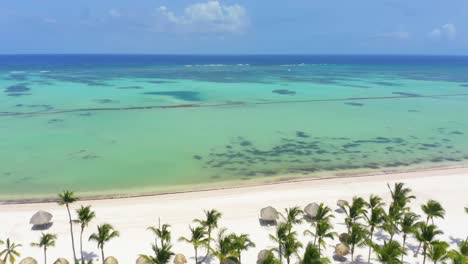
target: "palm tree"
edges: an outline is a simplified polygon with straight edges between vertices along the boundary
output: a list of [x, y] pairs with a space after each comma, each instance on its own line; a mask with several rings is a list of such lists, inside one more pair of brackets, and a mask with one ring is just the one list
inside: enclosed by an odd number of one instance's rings
[[305, 231], [304, 234], [310, 234], [314, 236], [314, 240], [313, 244], [316, 245], [316, 241], [317, 237], [314, 235], [317, 234], [318, 233], [317, 228], [318, 223], [325, 222], [330, 222], [331, 219], [335, 217], [332, 213], [331, 208], [327, 206], [323, 203], [321, 203], [318, 208], [317, 211], [316, 218], [315, 216], [315, 221], [311, 224], [313, 228], [314, 226], [315, 232], [315, 234], [313, 232], [309, 231]]
[[32, 248], [33, 247], [36, 247], [43, 248], [44, 256], [44, 264], [47, 264], [47, 249], [51, 247], [54, 247], [56, 243], [57, 235], [48, 233], [42, 233], [42, 234], [38, 243], [31, 243]]
[[427, 216], [426, 220], [426, 224], [428, 224], [429, 220], [431, 220], [433, 225], [433, 222], [434, 218], [441, 218], [443, 219], [445, 214], [445, 210], [440, 203], [434, 200], [429, 200], [427, 203], [422, 205], [421, 208], [426, 215]]
[[105, 243], [110, 241], [110, 240], [119, 236], [120, 235], [118, 231], [114, 229], [112, 225], [108, 224], [104, 224], [102, 225], [98, 225], [97, 230], [98, 228], [98, 233], [94, 233], [89, 237], [89, 241], [95, 241], [97, 244], [97, 246], [101, 251], [102, 260], [103, 264], [104, 264], [105, 257], [104, 252], [104, 247]]
[[75, 195], [74, 192], [66, 190], [61, 193], [58, 194], [59, 199], [58, 204], [61, 205], [65, 205], [68, 213], [69, 219], [70, 230], [72, 247], [74, 261], [75, 263], [77, 259], [76, 254], [74, 240], [73, 228], [72, 219], [69, 207], [69, 205], [79, 200]]
[[241, 261], [241, 252], [244, 251], [248, 250], [250, 248], [255, 247], [255, 243], [253, 243], [250, 239], [248, 234], [240, 234], [242, 235], [231, 234], [231, 238], [233, 242], [233, 247], [237, 254], [238, 262], [239, 264], [243, 263]]
[[291, 229], [293, 225], [302, 223], [302, 217], [304, 213], [298, 206], [294, 206], [296, 207], [286, 208], [285, 211], [285, 215], [282, 215], [282, 216], [286, 222], [287, 223], [288, 223]]
[[88, 227], [89, 223], [96, 217], [95, 212], [91, 210], [91, 206], [81, 206], [80, 208], [76, 210], [77, 216], [78, 214], [78, 219], [74, 220], [74, 222], [80, 224], [80, 229], [81, 227], [80, 234], [80, 250], [81, 262], [84, 263], [83, 246], [83, 234], [86, 227]]
[[298, 252], [301, 247], [302, 249], [302, 243], [299, 242], [296, 237], [296, 232], [292, 231], [294, 232], [289, 232], [284, 241], [283, 248], [284, 249], [283, 253], [287, 261], [287, 264], [290, 264], [291, 258], [294, 255], [298, 255]]
[[356, 223], [356, 221], [360, 219], [364, 216], [366, 203], [364, 199], [360, 197], [354, 197], [351, 204], [347, 203], [342, 209], [344, 210], [346, 215], [345, 222], [346, 225], [349, 233], [351, 226]]
[[156, 246], [158, 245], [153, 245], [152, 248], [155, 254], [155, 256], [144, 255], [140, 255], [145, 258], [148, 263], [155, 264], [166, 264], [170, 262], [171, 257], [175, 255], [171, 250], [172, 250], [172, 245], [168, 244], [164, 244], [160, 247]]
[[438, 228], [434, 225], [428, 225], [424, 223], [423, 223], [419, 225], [415, 233], [415, 236], [418, 241], [423, 245], [423, 264], [425, 264], [425, 262], [427, 255], [427, 251], [437, 235], [443, 234], [443, 232], [437, 229]]
[[394, 236], [398, 230], [398, 224], [401, 220], [402, 217], [405, 210], [401, 210], [401, 208], [392, 203], [388, 208], [388, 213], [384, 213], [382, 225], [380, 227], [390, 235], [389, 241], [392, 241]]
[[6, 242], [0, 241], [0, 244], [5, 244], [6, 246], [6, 248], [2, 251], [0, 252], [0, 256], [1, 258], [4, 254], [3, 262], [6, 263], [8, 259], [10, 263], [10, 264], [14, 264], [16, 260], [17, 259], [15, 258], [20, 256], [20, 253], [16, 250], [20, 247], [22, 247], [22, 245], [21, 244], [17, 244], [13, 242], [8, 238], [7, 238]]
[[326, 247], [325, 238], [332, 239], [336, 236], [337, 236], [337, 233], [332, 231], [333, 230], [333, 226], [330, 222], [326, 220], [323, 220], [317, 223], [316, 222], [316, 226], [315, 233], [312, 233], [312, 232], [308, 230], [304, 231], [304, 235], [309, 234], [313, 236], [314, 237], [314, 241], [313, 245], [316, 246], [318, 242], [318, 249], [320, 253], [322, 245], [324, 248]]
[[396, 241], [390, 241], [388, 242], [384, 241], [384, 244], [381, 246], [374, 244], [373, 247], [377, 258], [379, 262], [389, 264], [398, 264], [403, 263], [399, 258], [399, 256], [404, 254], [404, 248]]
[[428, 251], [428, 257], [436, 264], [440, 261], [444, 262], [446, 260], [449, 258], [448, 253], [449, 244], [445, 242], [441, 241], [435, 241], [431, 243], [431, 244]]
[[301, 264], [329, 264], [330, 262], [331, 261], [327, 258], [323, 257], [322, 258], [320, 252], [317, 247], [311, 244], [308, 244], [305, 250], [305, 252], [303, 258], [300, 263]]
[[220, 212], [215, 209], [211, 209], [213, 210], [204, 211], [205, 213], [205, 220], [195, 219], [194, 222], [197, 222], [201, 224], [206, 230], [208, 237], [208, 242], [207, 251], [206, 255], [202, 261], [207, 258], [210, 252], [211, 246], [210, 248], [212, 237], [212, 231], [218, 227], [218, 223], [220, 219], [222, 216], [221, 212]]
[[284, 246], [286, 238], [288, 234], [290, 229], [288, 224], [284, 223], [281, 223], [277, 225], [275, 235], [269, 234], [270, 239], [278, 244], [278, 248], [277, 249], [280, 262], [282, 262], [282, 250]]
[[370, 259], [373, 240], [373, 237], [375, 230], [376, 227], [380, 226], [384, 219], [385, 212], [384, 211], [383, 207], [385, 204], [380, 197], [375, 195], [371, 195], [368, 202], [366, 204], [368, 209], [364, 212], [364, 216], [366, 220], [369, 231], [369, 248], [368, 261], [370, 264]]
[[447, 253], [449, 258], [452, 260], [452, 264], [464, 264], [468, 263], [468, 242], [464, 241], [459, 245], [459, 251], [455, 250], [452, 250]]
[[212, 251], [214, 256], [219, 259], [219, 264], [223, 264], [229, 261], [234, 261], [232, 262], [236, 263], [238, 259], [235, 255], [236, 253], [234, 250], [234, 245], [232, 240], [232, 236], [228, 236], [224, 234], [228, 231], [224, 228], [223, 228], [218, 232], [218, 237], [215, 244], [215, 248], [212, 248], [211, 251]]
[[[426, 203], [421, 206], [422, 211], [426, 214], [426, 226], [429, 222], [430, 219], [433, 225], [434, 223], [434, 218], [441, 218], [443, 219], [445, 214], [445, 210], [440, 203], [434, 200], [430, 200]], [[415, 256], [417, 256], [417, 255], [420, 250], [422, 244], [420, 243], [416, 252]]]
[[[159, 238], [161, 246], [162, 247], [166, 244], [170, 243], [171, 239], [171, 233], [169, 229], [170, 225], [168, 224], [163, 224], [161, 228], [153, 227], [148, 227], [148, 230], [152, 231], [155, 234], [156, 238], [158, 238]], [[156, 239], [155, 244], [156, 247], [158, 247]]]
[[368, 233], [366, 229], [360, 224], [358, 223], [354, 223], [350, 228], [350, 230], [348, 234], [347, 243], [350, 247], [351, 255], [351, 261], [353, 264], [354, 260], [354, 252], [356, 247], [361, 247], [366, 245], [366, 238], [368, 237]]
[[[411, 212], [406, 212], [408, 213], [405, 213], [399, 225], [400, 230], [399, 230], [402, 234], [403, 239], [402, 246], [403, 250], [405, 250], [406, 243], [407, 237], [409, 234], [413, 234], [417, 231], [417, 227], [420, 223], [416, 221], [419, 219], [419, 216]], [[403, 263], [404, 254], [402, 254], [401, 257], [401, 262]]]
[[193, 245], [195, 253], [195, 263], [198, 264], [198, 248], [201, 246], [208, 246], [208, 240], [207, 235], [205, 229], [201, 226], [196, 227], [194, 228], [190, 226], [189, 227], [189, 228], [191, 232], [191, 236], [190, 238], [182, 237], [179, 238], [179, 241], [190, 243]]
[[409, 188], [405, 187], [405, 184], [400, 182], [401, 183], [396, 183], [394, 184], [394, 188], [392, 189], [388, 183], [387, 186], [390, 191], [392, 199], [392, 205], [393, 207], [397, 207], [401, 210], [406, 210], [408, 205], [408, 204], [411, 200], [417, 198], [413, 195], [409, 194], [413, 191]]

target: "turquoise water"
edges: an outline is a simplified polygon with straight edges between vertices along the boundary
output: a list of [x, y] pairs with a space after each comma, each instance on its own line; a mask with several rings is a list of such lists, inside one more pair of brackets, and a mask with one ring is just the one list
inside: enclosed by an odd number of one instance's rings
[[274, 179], [277, 175], [312, 176], [323, 173], [335, 174], [352, 170], [369, 171], [434, 166], [468, 161], [468, 121], [466, 114], [468, 103], [468, 58], [464, 57], [253, 56], [63, 56], [0, 56], [0, 199], [26, 199], [51, 196], [64, 189], [72, 189], [83, 195], [112, 195], [183, 190], [230, 184], [246, 184]]

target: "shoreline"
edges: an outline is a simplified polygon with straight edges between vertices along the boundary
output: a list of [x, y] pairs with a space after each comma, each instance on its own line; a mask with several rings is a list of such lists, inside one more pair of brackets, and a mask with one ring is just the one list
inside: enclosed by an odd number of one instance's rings
[[[468, 164], [462, 164], [458, 165], [451, 165], [432, 166], [421, 168], [410, 168], [399, 170], [396, 168], [365, 172], [355, 172], [349, 171], [345, 172], [329, 173], [333, 171], [325, 171], [322, 176], [311, 173], [305, 176], [301, 175], [291, 174], [273, 176], [263, 181], [253, 182], [245, 184], [238, 184], [243, 181], [228, 181], [216, 183], [214, 187], [202, 188], [184, 189], [180, 190], [155, 192], [100, 195], [89, 195], [79, 196], [81, 201], [121, 200], [126, 199], [152, 197], [158, 197], [171, 195], [199, 193], [228, 190], [234, 190], [258, 187], [265, 187], [285, 184], [298, 183], [312, 183], [322, 181], [354, 179], [377, 177], [375, 178], [391, 175], [401, 175], [404, 179], [429, 176], [421, 173], [428, 173], [432, 176], [438, 176], [447, 174], [462, 173], [468, 174]], [[56, 203], [58, 198], [32, 198], [30, 199], [0, 199], [0, 206], [5, 205], [22, 205], [33, 204]], [[217, 186], [226, 184], [226, 187]], [[455, 171], [452, 173], [447, 173], [447, 171]], [[198, 185], [187, 185], [193, 187]]]

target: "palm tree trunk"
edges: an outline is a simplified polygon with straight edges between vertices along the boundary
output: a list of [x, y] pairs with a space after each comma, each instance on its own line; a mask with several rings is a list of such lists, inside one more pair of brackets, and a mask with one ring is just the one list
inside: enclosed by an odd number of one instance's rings
[[403, 241], [402, 246], [403, 250], [401, 259], [401, 263], [405, 263], [403, 261], [405, 253], [404, 254], [406, 239], [406, 235], [407, 234], [403, 235]]
[[239, 263], [237, 264], [241, 264], [241, 252], [242, 251], [238, 250], [238, 261]]
[[282, 256], [281, 245], [279, 245], [278, 249], [279, 259], [282, 264]]
[[66, 206], [69, 218], [70, 231], [71, 237], [72, 246], [73, 256], [74, 257], [73, 262], [76, 262], [76, 257], [75, 246], [74, 241], [73, 228], [72, 220], [70, 211], [69, 206], [67, 203]]
[[102, 263], [104, 264], [105, 260], [105, 258], [103, 246], [101, 246], [101, 251], [102, 259]]
[[370, 240], [371, 244], [369, 245], [368, 260], [368, 263], [370, 263], [370, 259], [371, 255], [372, 246], [371, 246], [373, 238], [373, 233], [374, 231], [372, 227], [370, 234]]
[[423, 264], [425, 264], [426, 258], [426, 247], [424, 244], [423, 249]]
[[287, 264], [290, 264], [290, 257], [288, 255], [287, 260]]
[[354, 245], [351, 250], [351, 263], [354, 263]]
[[198, 264], [198, 256], [196, 255], [198, 255], [197, 251], [197, 247], [194, 247], [195, 255], [195, 263]]
[[44, 247], [44, 264], [47, 264], [47, 249], [48, 248]]
[[83, 250], [83, 244], [82, 240], [84, 228], [82, 226], [80, 234], [80, 251], [81, 263], [84, 263]]

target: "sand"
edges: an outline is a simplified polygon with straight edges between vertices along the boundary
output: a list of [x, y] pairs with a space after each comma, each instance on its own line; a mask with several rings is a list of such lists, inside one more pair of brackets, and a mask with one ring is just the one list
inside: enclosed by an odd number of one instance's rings
[[[203, 210], [215, 208], [223, 213], [220, 227], [227, 227], [229, 231], [248, 233], [256, 244], [254, 248], [242, 254], [243, 263], [255, 263], [258, 252], [263, 249], [275, 247], [275, 243], [269, 240], [268, 235], [274, 232], [274, 228], [260, 226], [258, 219], [259, 210], [263, 207], [270, 205], [282, 211], [285, 207], [298, 206], [303, 207], [311, 202], [323, 202], [335, 209], [337, 199], [350, 199], [354, 196], [362, 196], [366, 198], [371, 194], [379, 195], [389, 202], [389, 194], [386, 184], [398, 181], [404, 182], [412, 189], [418, 199], [411, 204], [415, 211], [420, 213], [420, 205], [430, 199], [437, 199], [446, 208], [446, 216], [444, 220], [437, 219], [435, 223], [445, 232], [440, 238], [450, 243], [453, 248], [468, 235], [468, 215], [464, 213], [463, 207], [468, 205], [468, 169], [463, 168], [356, 177], [316, 180], [273, 184], [260, 186], [227, 189], [131, 198], [82, 201], [72, 205], [73, 209], [90, 204], [96, 212], [97, 217], [86, 231], [84, 248], [87, 257], [94, 258], [99, 262], [99, 252], [94, 242], [88, 242], [87, 237], [96, 230], [96, 224], [109, 223], [122, 233], [120, 237], [106, 244], [105, 249], [106, 256], [115, 256], [123, 263], [134, 263], [139, 254], [151, 253], [150, 243], [154, 241], [153, 235], [145, 229], [149, 226], [158, 224], [158, 219], [171, 225], [175, 253], [185, 253], [190, 263], [194, 263], [193, 257], [194, 253], [191, 245], [176, 241], [179, 237], [189, 235], [188, 227], [194, 218], [203, 218]], [[37, 258], [42, 263], [42, 250], [30, 247], [30, 243], [38, 240], [42, 231], [33, 231], [28, 223], [30, 218], [34, 212], [41, 209], [51, 212], [54, 216], [52, 227], [47, 231], [58, 235], [57, 246], [49, 249], [48, 255], [50, 264], [58, 257], [72, 258], [68, 221], [66, 209], [53, 203], [37, 203], [31, 204], [0, 205], [0, 239], [10, 238], [17, 243], [23, 244], [21, 251], [22, 257], [31, 256]], [[312, 239], [302, 235], [303, 231], [309, 228], [309, 224], [305, 223], [296, 227], [301, 243], [305, 244]], [[344, 231], [343, 214], [335, 213], [336, 217], [334, 221], [335, 230], [340, 233]], [[367, 262], [367, 248], [356, 249], [355, 255], [358, 261]], [[422, 257], [414, 258], [411, 249], [405, 259], [411, 263], [421, 263]], [[332, 257], [333, 247], [339, 240], [328, 241], [327, 255]], [[78, 251], [79, 226], [75, 225], [75, 237]], [[417, 242], [411, 238], [408, 242], [411, 248], [416, 248]], [[378, 232], [376, 239], [381, 241], [386, 235]], [[214, 259], [205, 263], [219, 263]], [[397, 235], [396, 240], [401, 241], [401, 237]]]

